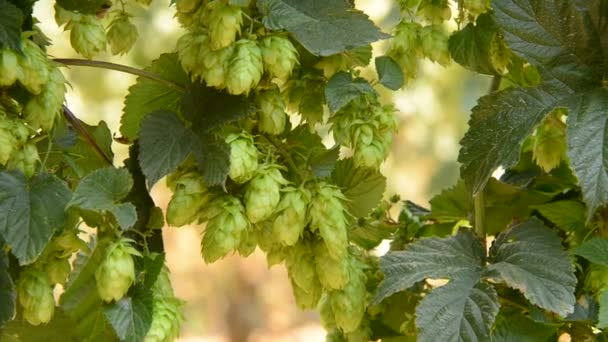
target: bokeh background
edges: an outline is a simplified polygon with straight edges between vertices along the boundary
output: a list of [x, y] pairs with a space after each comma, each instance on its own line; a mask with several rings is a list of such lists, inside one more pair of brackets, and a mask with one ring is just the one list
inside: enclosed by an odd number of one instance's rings
[[[189, 342], [260, 341], [324, 341], [325, 334], [314, 311], [300, 311], [295, 305], [285, 270], [281, 265], [268, 269], [264, 255], [257, 252], [248, 258], [233, 256], [207, 266], [200, 256], [200, 239], [201, 227], [164, 228], [164, 236], [168, 262], [176, 294], [187, 302], [184, 308], [185, 319], [182, 329], [180, 340]], [[445, 68], [429, 62], [422, 62], [418, 78], [399, 92], [382, 92], [383, 101], [396, 103], [400, 129], [394, 140], [391, 154], [381, 169], [388, 179], [387, 196], [395, 194], [427, 207], [430, 197], [456, 182], [458, 175], [458, 143], [466, 130], [469, 113], [477, 98], [488, 89], [490, 78], [473, 75], [455, 64]], [[86, 123], [95, 125], [102, 119], [117, 136], [123, 100], [129, 86], [135, 82], [135, 76], [118, 72], [91, 68], [74, 67], [63, 70], [71, 85], [67, 97], [67, 104], [75, 114]], [[174, 51], [177, 39], [183, 32], [173, 17], [174, 9], [169, 6], [169, 0], [153, 0], [148, 9], [133, 7], [134, 21], [139, 30], [140, 38], [133, 50], [125, 56], [100, 55], [97, 59], [143, 68], [162, 53]], [[58, 27], [53, 18], [53, 0], [40, 0], [36, 5], [34, 14], [41, 21], [40, 26], [53, 42], [48, 54], [60, 58], [80, 58], [70, 46], [68, 34]], [[398, 20], [399, 12], [393, 0], [357, 0], [355, 5], [370, 16], [385, 32], [389, 32]], [[152, 190], [155, 203], [165, 209], [170, 197], [170, 193], [161, 180]], [[127, 146], [114, 143], [115, 165], [121, 165], [127, 154]], [[385, 41], [374, 44], [375, 53], [381, 53], [388, 47]]]

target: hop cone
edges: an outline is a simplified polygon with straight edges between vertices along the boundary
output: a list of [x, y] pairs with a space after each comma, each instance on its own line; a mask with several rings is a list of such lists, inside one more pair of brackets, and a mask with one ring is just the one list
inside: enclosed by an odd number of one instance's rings
[[560, 110], [556, 110], [546, 117], [544, 121], [538, 126], [536, 134], [534, 138], [533, 153], [533, 157], [536, 163], [546, 172], [548, 172], [560, 165], [561, 162], [564, 157], [567, 150], [566, 139], [566, 125], [559, 117], [563, 112]]
[[325, 289], [343, 289], [349, 280], [349, 259], [348, 257], [336, 260], [331, 257], [327, 248], [324, 243], [318, 243], [315, 247], [315, 263], [318, 276], [321, 283]]
[[179, 60], [184, 70], [192, 75], [194, 79], [202, 77], [203, 58], [210, 50], [208, 43], [208, 35], [195, 31], [193, 32], [188, 32], [180, 37], [177, 43], [177, 49]]
[[56, 24], [60, 27], [72, 20], [72, 19], [79, 14], [66, 10], [58, 4], [56, 2], [54, 6], [54, 10], [55, 12], [54, 17]]
[[23, 109], [23, 113], [28, 124], [34, 129], [40, 128], [45, 131], [49, 131], [54, 124], [56, 118], [60, 112], [65, 98], [65, 85], [66, 81], [60, 70], [56, 67], [51, 67], [48, 81], [40, 93], [29, 101]]
[[598, 294], [604, 289], [608, 288], [608, 267], [602, 265], [596, 264], [591, 264], [588, 271], [584, 281], [585, 288], [589, 289], [596, 294]]
[[17, 79], [23, 78], [21, 75], [22, 71], [19, 62], [19, 58], [16, 52], [10, 49], [6, 48], [4, 49], [0, 49], [0, 87], [10, 86], [14, 84]]
[[226, 84], [226, 75], [229, 62], [234, 54], [235, 49], [233, 45], [217, 50], [212, 50], [210, 49], [206, 50], [202, 60], [201, 71], [202, 78], [204, 79], [208, 86], [215, 87], [219, 89], [225, 88]]
[[14, 169], [21, 170], [27, 178], [33, 176], [37, 168], [37, 164], [40, 160], [36, 146], [34, 144], [28, 143], [19, 150], [13, 153], [13, 154], [7, 165], [7, 169]]
[[128, 15], [122, 14], [113, 20], [107, 33], [107, 39], [111, 49], [112, 54], [116, 55], [121, 54], [126, 54], [133, 46], [139, 37], [137, 28], [129, 19]]
[[291, 74], [295, 66], [298, 62], [298, 52], [287, 37], [276, 35], [270, 35], [263, 38], [260, 43], [263, 60], [265, 69], [267, 70], [271, 77], [275, 77], [285, 81]]
[[237, 183], [241, 184], [247, 182], [255, 175], [258, 168], [258, 164], [259, 152], [255, 146], [253, 138], [250, 134], [244, 132], [240, 134], [231, 134], [226, 138], [226, 142], [230, 147], [230, 164], [229, 177]]
[[420, 37], [420, 33], [422, 28], [420, 24], [415, 22], [400, 22], [397, 27], [394, 38], [391, 41], [391, 50], [397, 50], [411, 55], [415, 57], [419, 57], [422, 53]]
[[263, 66], [261, 50], [255, 41], [245, 39], [241, 39], [236, 44], [236, 51], [229, 63], [226, 78], [226, 87], [229, 93], [235, 95], [239, 95], [243, 94], [248, 95], [251, 90], [256, 87], [261, 79], [263, 72]]
[[102, 300], [109, 302], [113, 300], [119, 300], [125, 295], [135, 279], [135, 269], [133, 255], [140, 255], [130, 244], [129, 240], [121, 239], [108, 247], [104, 259], [95, 272], [95, 276], [98, 292]]
[[49, 79], [49, 63], [45, 53], [40, 48], [36, 43], [29, 39], [22, 39], [22, 46], [24, 57], [19, 57], [19, 65], [21, 69], [21, 73], [18, 73], [20, 83], [31, 93], [35, 95], [39, 94]]
[[442, 65], [448, 65], [451, 59], [448, 44], [449, 36], [440, 25], [432, 25], [421, 28], [420, 38], [422, 42], [422, 48], [424, 55], [432, 61], [436, 62]]
[[20, 305], [23, 309], [23, 316], [30, 324], [35, 325], [46, 324], [51, 320], [55, 309], [55, 303], [51, 285], [46, 274], [40, 270], [34, 269], [27, 269], [21, 273], [17, 287], [17, 291]]
[[265, 220], [271, 217], [275, 211], [280, 200], [280, 194], [281, 186], [287, 183], [278, 168], [273, 166], [270, 166], [258, 171], [257, 175], [247, 184], [247, 188], [244, 196], [244, 200], [246, 209], [247, 217], [252, 223], [257, 223]]
[[424, 0], [419, 7], [418, 12], [422, 17], [434, 24], [440, 24], [444, 21], [450, 20], [451, 16], [451, 11], [447, 0], [442, 0], [438, 1], [428, 1], [424, 2]]
[[298, 243], [289, 250], [286, 256], [286, 265], [297, 305], [304, 309], [310, 309], [316, 306], [322, 294], [322, 287], [316, 273], [314, 261], [314, 255], [309, 245], [305, 243]]
[[323, 70], [324, 76], [329, 79], [330, 78], [337, 73], [341, 71], [347, 71], [351, 67], [352, 63], [347, 57], [340, 53], [329, 56], [323, 57], [316, 65], [315, 63], [315, 68]]
[[9, 160], [13, 154], [14, 151], [17, 146], [17, 140], [12, 132], [13, 127], [12, 122], [13, 121], [1, 116], [0, 117], [0, 165], [6, 165]]
[[86, 58], [89, 59], [100, 53], [105, 51], [106, 47], [106, 37], [105, 30], [101, 22], [93, 15], [81, 15], [73, 19], [67, 26], [71, 29], [70, 36], [70, 41], [73, 48], [80, 54]]
[[324, 182], [317, 184], [316, 192], [311, 203], [309, 211], [311, 222], [311, 229], [318, 230], [326, 245], [329, 255], [334, 259], [339, 260], [345, 257], [348, 245], [347, 234], [347, 227], [345, 213], [345, 209], [342, 203], [344, 197], [339, 189]]
[[45, 271], [51, 284], [65, 284], [66, 281], [71, 269], [69, 261], [67, 258], [62, 258], [52, 257], [48, 262], [45, 268]]
[[241, 256], [246, 257], [252, 254], [257, 246], [257, 236], [256, 231], [248, 230], [243, 232], [239, 246], [237, 248], [238, 252]]
[[167, 297], [163, 298], [155, 298], [153, 302], [153, 313], [151, 325], [143, 341], [146, 342], [173, 342], [179, 335], [181, 324], [183, 320], [181, 309], [183, 302], [177, 298], [171, 297]]
[[241, 9], [237, 6], [232, 5], [220, 0], [214, 0], [207, 3], [206, 7], [210, 40], [210, 45], [213, 50], [217, 50], [228, 46], [235, 42], [237, 34], [240, 34], [241, 26], [243, 21]]
[[504, 75], [508, 73], [508, 68], [511, 63], [512, 55], [511, 51], [506, 44], [502, 35], [496, 34], [492, 40], [490, 46], [489, 53], [492, 64], [497, 73]]
[[288, 187], [283, 190], [284, 193], [278, 205], [277, 210], [278, 214], [273, 223], [273, 233], [278, 241], [285, 245], [290, 246], [294, 245], [298, 240], [303, 232], [308, 222], [307, 213], [307, 209], [311, 199], [311, 195], [309, 191], [303, 188], [298, 188]]
[[278, 89], [275, 87], [271, 89], [259, 92], [256, 96], [256, 102], [259, 109], [259, 117], [258, 128], [263, 132], [270, 134], [277, 135], [283, 133], [287, 119], [287, 115], [285, 112], [285, 103]]
[[250, 225], [245, 215], [245, 211], [243, 206], [238, 199], [228, 195], [226, 195], [215, 200], [212, 204], [208, 214], [209, 220], [205, 230], [201, 248], [203, 257], [206, 263], [210, 263], [222, 258], [232, 251], [237, 250], [242, 240], [243, 234], [246, 234], [249, 229]]
[[490, 1], [488, 0], [464, 0], [462, 3], [463, 8], [468, 11], [471, 15], [472, 16], [476, 18], [476, 17], [490, 9]]
[[201, 175], [196, 172], [188, 172], [181, 175], [173, 181], [174, 192], [172, 198], [167, 207], [167, 222], [172, 226], [178, 227], [192, 223], [197, 219], [202, 209], [209, 203], [210, 195], [204, 183]]
[[176, 0], [175, 2], [177, 11], [180, 13], [184, 13], [184, 14], [193, 12], [197, 9], [200, 4], [202, 0]]
[[361, 267], [355, 259], [351, 259], [349, 266], [349, 275], [350, 279], [343, 289], [329, 292], [329, 297], [336, 324], [343, 332], [347, 333], [355, 331], [360, 325], [366, 311], [367, 297], [367, 291], [365, 285], [365, 275], [361, 269]]

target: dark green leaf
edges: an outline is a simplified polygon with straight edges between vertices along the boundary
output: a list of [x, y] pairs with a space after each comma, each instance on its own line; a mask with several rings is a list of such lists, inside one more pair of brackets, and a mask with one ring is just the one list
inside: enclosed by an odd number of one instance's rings
[[404, 82], [404, 77], [403, 72], [400, 66], [389, 56], [380, 56], [375, 59], [375, 67], [379, 77], [378, 81], [387, 88], [391, 90], [399, 90], [403, 86]]
[[467, 190], [463, 181], [459, 180], [457, 184], [452, 187], [441, 192], [430, 200], [431, 208], [431, 212], [427, 217], [442, 221], [450, 221], [469, 220], [472, 212], [472, 206], [471, 195]]
[[125, 297], [118, 301], [109, 305], [106, 305], [104, 311], [107, 319], [120, 339], [124, 341], [143, 341], [146, 334], [150, 327], [152, 321], [153, 299], [152, 293], [148, 290], [141, 289], [137, 289], [130, 292], [129, 296]]
[[574, 292], [576, 284], [576, 279], [571, 261], [567, 254], [563, 251], [560, 238], [551, 230], [546, 227], [537, 219], [533, 218], [512, 227], [497, 237], [490, 251], [492, 263], [489, 267], [490, 271], [496, 272], [496, 280], [505, 282], [509, 286], [520, 291], [531, 303], [547, 310], [555, 312], [564, 317], [573, 312], [575, 301]]
[[101, 11], [109, 8], [113, 5], [111, 0], [89, 0], [85, 1], [79, 0], [57, 0], [58, 4], [65, 9], [70, 11], [79, 12], [85, 14], [96, 14]]
[[[34, 326], [30, 324], [24, 319], [18, 316], [13, 320], [7, 323], [0, 331], [0, 341], [7, 342], [30, 342], [51, 341], [74, 342], [84, 341], [84, 339], [79, 338], [74, 333], [75, 322], [68, 317], [61, 309], [56, 308], [52, 319], [49, 323], [42, 325]], [[112, 342], [110, 338], [102, 342]]]
[[148, 289], [152, 288], [164, 266], [165, 258], [165, 254], [153, 254], [149, 255], [145, 255], [141, 260], [143, 265], [141, 267], [144, 279], [144, 288]]
[[434, 290], [424, 297], [416, 309], [416, 324], [419, 329], [418, 341], [424, 342], [449, 341], [490, 341], [490, 331], [500, 307], [496, 291], [489, 284], [467, 281], [454, 281]]
[[5, 47], [21, 53], [21, 28], [24, 18], [22, 11], [17, 7], [6, 0], [0, 0], [0, 48]]
[[198, 168], [202, 173], [206, 184], [210, 186], [223, 185], [227, 178], [230, 167], [230, 148], [224, 141], [210, 134], [206, 134], [201, 137], [193, 152], [196, 158]]
[[184, 161], [191, 151], [196, 138], [194, 135], [174, 113], [166, 111], [157, 111], [146, 116], [143, 120], [141, 125], [139, 162], [142, 170], [148, 181], [150, 187], [156, 183], [162, 177], [172, 172]]
[[14, 284], [10, 275], [8, 272], [8, 261], [5, 253], [2, 249], [2, 245], [0, 242], [0, 327], [2, 327], [5, 322], [13, 318], [15, 314], [16, 304], [16, 294]]
[[256, 112], [256, 108], [251, 100], [244, 96], [237, 96], [205, 86], [203, 83], [194, 83], [189, 86], [184, 93], [182, 99], [182, 111], [186, 119], [192, 121], [194, 132], [198, 134], [205, 134], [210, 130], [226, 123], [238, 120]]
[[600, 46], [600, 35], [591, 23], [589, 12], [602, 11], [597, 1], [592, 7], [593, 2], [589, 1], [584, 3], [574, 0], [545, 1], [531, 0], [492, 0], [492, 6], [497, 24], [501, 27], [508, 45], [517, 54], [539, 69], [544, 80], [556, 81], [560, 86], [565, 86], [574, 90], [588, 88], [601, 81], [603, 64]]
[[313, 0], [309, 1], [289, 0], [259, 0], [256, 5], [264, 15], [263, 21], [266, 27], [273, 30], [284, 29], [292, 33], [297, 40], [309, 51], [316, 55], [327, 56], [365, 45], [390, 36], [381, 32], [364, 13], [349, 6], [345, 0]]
[[134, 206], [130, 203], [120, 203], [129, 193], [133, 185], [133, 181], [127, 169], [117, 169], [113, 167], [106, 167], [95, 171], [86, 176], [80, 183], [76, 189], [68, 206], [101, 214], [108, 213], [112, 214], [120, 226], [124, 229], [130, 228], [137, 221], [137, 214]]
[[492, 334], [492, 342], [531, 342], [546, 341], [556, 333], [560, 325], [537, 322], [526, 316], [519, 314], [511, 314], [507, 315], [499, 315], [495, 329]]
[[553, 95], [541, 87], [535, 88], [517, 88], [504, 90], [481, 98], [478, 104], [473, 110], [469, 124], [469, 130], [461, 141], [461, 148], [458, 161], [462, 163], [461, 174], [469, 188], [476, 194], [484, 187], [492, 173], [501, 165], [506, 169], [516, 164], [519, 158], [521, 145], [534, 129], [554, 107], [558, 99]]
[[409, 288], [417, 282], [430, 278], [448, 278], [453, 281], [464, 280], [471, 282], [471, 286], [479, 281], [483, 266], [485, 255], [483, 246], [470, 230], [460, 231], [457, 235], [441, 238], [424, 238], [406, 246], [405, 251], [391, 252], [380, 258], [380, 267], [384, 275], [384, 279], [377, 291], [374, 301], [376, 303], [395, 293]]
[[[129, 93], [125, 99], [120, 130], [123, 136], [133, 141], [139, 136], [140, 124], [145, 115], [158, 110], [166, 110], [175, 112], [179, 112], [182, 94], [183, 92], [175, 88], [163, 83], [145, 78], [139, 77], [136, 84], [129, 88]], [[189, 84], [189, 77], [182, 69], [176, 53], [162, 55], [156, 60], [151, 65], [147, 70], [183, 87]]]
[[349, 73], [343, 72], [339, 72], [332, 77], [328, 82], [325, 89], [325, 97], [329, 108], [331, 112], [336, 112], [353, 100], [361, 96], [375, 94], [374, 90], [365, 79], [361, 78], [353, 79]]
[[583, 243], [583, 244], [577, 247], [573, 252], [573, 254], [583, 257], [588, 260], [595, 264], [603, 265], [608, 267], [608, 239], [599, 237], [597, 237]]
[[330, 175], [334, 169], [338, 159], [340, 151], [339, 146], [337, 146], [329, 150], [324, 147], [312, 150], [310, 157], [309, 164], [314, 175], [318, 178], [324, 178]]
[[570, 164], [579, 181], [583, 196], [588, 208], [587, 219], [590, 220], [597, 208], [608, 203], [608, 92], [605, 88], [574, 96], [565, 102], [569, 111], [567, 125], [568, 155], [570, 159]]
[[54, 233], [64, 225], [67, 215], [64, 210], [70, 198], [70, 192], [64, 182], [49, 174], [38, 174], [28, 182], [21, 172], [5, 172], [0, 172], [0, 213], [3, 213], [3, 217], [0, 221], [0, 234], [19, 261], [21, 265], [28, 264], [35, 261], [42, 252]]
[[380, 203], [386, 187], [386, 179], [379, 171], [366, 168], [356, 168], [353, 163], [352, 159], [345, 159], [337, 162], [334, 170], [331, 175], [331, 182], [340, 187], [347, 200], [346, 206], [349, 211], [355, 218], [364, 217]]
[[349, 231], [349, 240], [367, 250], [370, 250], [376, 247], [384, 240], [392, 237], [398, 226], [395, 224], [391, 224], [380, 221], [375, 222], [366, 222], [362, 225], [358, 224]]
[[495, 75], [496, 71], [490, 57], [490, 46], [497, 33], [497, 28], [492, 16], [489, 12], [479, 15], [474, 23], [467, 24], [462, 30], [458, 31], [450, 37], [449, 44], [449, 50], [454, 61], [468, 69], [482, 74]]
[[567, 232], [570, 232], [584, 229], [586, 218], [585, 211], [586, 213], [586, 208], [581, 202], [573, 200], [565, 200], [532, 206], [531, 207], [536, 210], [545, 218], [551, 222], [557, 227]]
[[370, 63], [373, 53], [371, 44], [367, 45], [348, 50], [341, 53], [342, 55], [346, 57], [356, 66], [366, 66]]
[[584, 322], [591, 323], [596, 322], [598, 318], [599, 306], [598, 302], [593, 295], [587, 294], [582, 294], [577, 300], [575, 307], [574, 312], [568, 316], [563, 320], [573, 322]]

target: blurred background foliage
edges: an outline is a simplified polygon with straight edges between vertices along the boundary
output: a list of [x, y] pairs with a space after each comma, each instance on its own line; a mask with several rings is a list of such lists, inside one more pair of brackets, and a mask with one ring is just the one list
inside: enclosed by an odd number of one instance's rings
[[[168, 262], [177, 295], [186, 301], [185, 318], [180, 341], [323, 341], [325, 334], [314, 311], [302, 312], [296, 308], [285, 270], [278, 266], [268, 269], [265, 258], [261, 253], [255, 253], [247, 259], [233, 256], [207, 266], [200, 256], [200, 226], [163, 229]], [[391, 154], [382, 167], [388, 181], [386, 196], [396, 194], [427, 207], [428, 200], [443, 189], [455, 183], [458, 178], [458, 142], [465, 132], [469, 113], [477, 98], [488, 89], [490, 77], [475, 75], [453, 63], [445, 68], [427, 61], [421, 61], [418, 78], [398, 92], [389, 92], [379, 88], [384, 102], [394, 102], [398, 108], [399, 132], [393, 143]], [[67, 95], [67, 104], [78, 117], [89, 124], [96, 124], [101, 120], [105, 121], [117, 138], [123, 99], [129, 87], [136, 81], [134, 76], [118, 72], [91, 68], [74, 67], [63, 70], [71, 85]], [[133, 15], [141, 37], [128, 55], [113, 56], [108, 52], [97, 59], [143, 68], [162, 53], [174, 51], [177, 38], [184, 32], [173, 17], [174, 9], [169, 6], [169, 0], [153, 0], [149, 8], [135, 7], [129, 10]], [[69, 45], [69, 37], [54, 21], [53, 0], [41, 0], [36, 4], [35, 16], [41, 21], [40, 26], [53, 42], [48, 54], [60, 58], [79, 58]], [[393, 0], [357, 0], [355, 6], [365, 12], [386, 32], [390, 32], [398, 20], [399, 12]], [[151, 191], [158, 206], [165, 208], [170, 198], [170, 193], [162, 181]], [[115, 164], [120, 166], [127, 155], [127, 146], [114, 142]], [[374, 45], [375, 52], [382, 52], [388, 47], [386, 42], [379, 42]], [[452, 13], [456, 13], [456, 6], [452, 3]], [[363, 76], [372, 73], [362, 70]]]

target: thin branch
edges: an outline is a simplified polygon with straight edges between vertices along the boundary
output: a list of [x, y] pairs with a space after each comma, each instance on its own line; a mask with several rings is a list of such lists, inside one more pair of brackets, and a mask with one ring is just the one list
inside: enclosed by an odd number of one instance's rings
[[79, 135], [81, 135], [88, 145], [90, 145], [98, 155], [99, 157], [110, 165], [114, 165], [112, 161], [103, 151], [99, 146], [91, 135], [84, 126], [81, 120], [79, 119], [64, 105], [63, 108], [63, 113], [65, 118], [69, 122]]
[[184, 87], [176, 83], [166, 79], [154, 73], [144, 70], [110, 62], [81, 59], [65, 59], [57, 58], [52, 61], [68, 66], [81, 66], [99, 68], [118, 71], [135, 75], [155, 81], [182, 92], [186, 89]]

